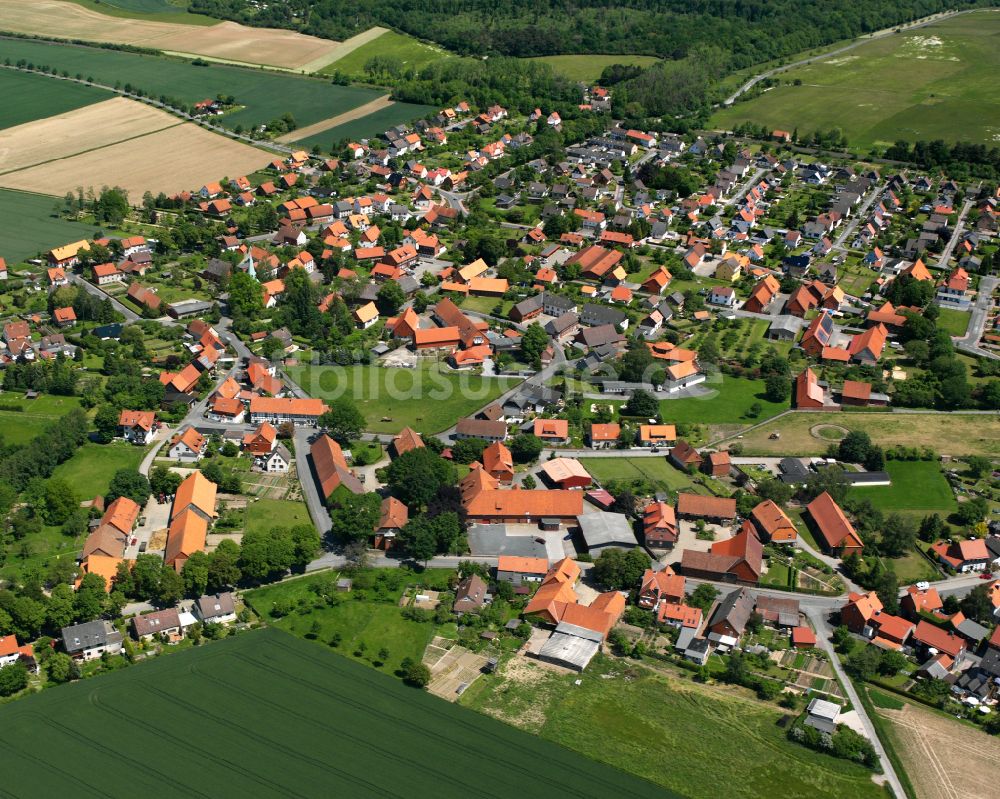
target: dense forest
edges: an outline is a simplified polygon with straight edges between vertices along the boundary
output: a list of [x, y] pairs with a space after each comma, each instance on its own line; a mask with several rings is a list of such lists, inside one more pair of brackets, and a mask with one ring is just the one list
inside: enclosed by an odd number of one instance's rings
[[802, 0], [546, 0], [290, 0], [190, 0], [191, 11], [253, 25], [292, 28], [326, 38], [343, 39], [376, 25], [391, 27], [420, 38], [432, 40], [456, 52], [467, 55], [539, 56], [566, 53], [646, 53], [675, 61], [706, 45], [721, 46], [729, 55], [731, 68], [737, 69], [960, 6], [977, 4], [930, 0], [833, 0], [824, 4]]

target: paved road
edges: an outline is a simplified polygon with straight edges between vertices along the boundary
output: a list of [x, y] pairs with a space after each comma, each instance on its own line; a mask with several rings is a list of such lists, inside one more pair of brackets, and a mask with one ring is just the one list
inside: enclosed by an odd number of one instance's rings
[[931, 16], [907, 26], [896, 26], [878, 31], [862, 38], [856, 39], [842, 47], [767, 70], [754, 76], [737, 89], [735, 93], [724, 100], [723, 105], [728, 106], [733, 104], [738, 97], [764, 79], [796, 67], [805, 65], [818, 60], [824, 60], [849, 51], [863, 44], [892, 34], [899, 30], [909, 31], [929, 25], [959, 14], [968, 13], [966, 10], [958, 12], [949, 12]]
[[127, 322], [133, 323], [141, 321], [142, 317], [129, 309], [117, 300], [98, 287], [87, 281], [80, 275], [76, 273], [68, 273], [67, 276], [70, 282], [82, 288], [88, 293], [101, 300], [109, 300], [112, 306], [116, 311], [124, 316]]
[[985, 276], [980, 279], [979, 289], [976, 301], [972, 306], [969, 324], [965, 336], [955, 340], [955, 344], [958, 349], [973, 355], [994, 359], [1000, 359], [1000, 355], [995, 352], [982, 348], [979, 344], [989, 318], [993, 305], [993, 295], [1000, 281], [997, 277]]
[[844, 250], [844, 243], [853, 233], [861, 221], [867, 219], [868, 211], [875, 201], [883, 195], [887, 185], [886, 183], [881, 183], [876, 186], [844, 227], [833, 243], [833, 249]]
[[750, 188], [758, 183], [770, 170], [765, 168], [761, 168], [756, 170], [742, 185], [740, 185], [732, 196], [722, 204], [721, 208], [727, 208], [743, 200]]
[[805, 611], [816, 630], [818, 644], [827, 654], [831, 664], [863, 726], [867, 736], [873, 745], [879, 757], [884, 778], [898, 799], [903, 799], [906, 794], [878, 736], [877, 732], [862, 703], [853, 684], [846, 674], [830, 640], [831, 630], [826, 614], [810, 609]]
[[951, 237], [943, 250], [941, 255], [938, 260], [936, 266], [941, 269], [947, 269], [953, 251], [959, 241], [963, 231], [965, 219], [973, 204], [973, 199], [967, 199], [964, 203], [959, 213], [956, 224]]

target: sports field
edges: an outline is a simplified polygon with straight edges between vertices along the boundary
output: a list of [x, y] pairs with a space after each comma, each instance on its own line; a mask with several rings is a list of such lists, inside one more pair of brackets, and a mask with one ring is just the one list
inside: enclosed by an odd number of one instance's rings
[[937, 461], [887, 461], [886, 468], [892, 479], [892, 486], [854, 487], [850, 493], [852, 498], [870, 500], [876, 508], [886, 513], [899, 512], [909, 512], [921, 516], [934, 512], [945, 518], [958, 507], [953, 493]]
[[113, 51], [84, 46], [57, 45], [36, 41], [0, 38], [0, 61], [25, 59], [39, 65], [48, 65], [73, 75], [80, 74], [110, 86], [129, 83], [153, 96], [164, 95], [189, 104], [220, 94], [232, 95], [242, 108], [217, 119], [216, 123], [231, 128], [240, 125], [246, 128], [266, 123], [289, 112], [301, 127], [335, 116], [381, 96], [384, 91], [347, 86], [337, 86], [325, 80], [218, 64], [198, 66], [180, 59]]
[[[69, 82], [56, 80], [47, 77], [6, 69], [0, 69], [0, 96], [5, 100], [0, 106], [0, 130], [71, 111], [113, 97], [108, 91]], [[4, 168], [5, 154], [0, 148], [0, 171]]]
[[778, 723], [784, 712], [775, 705], [756, 701], [743, 689], [698, 685], [686, 671], [681, 676], [656, 674], [642, 666], [596, 658], [583, 675], [554, 673], [527, 659], [516, 657], [507, 662], [498, 674], [481, 676], [463, 696], [459, 702], [607, 763], [622, 767], [692, 799], [784, 797], [810, 797], [814, 799], [850, 799], [886, 796], [861, 766], [792, 744]]
[[731, 128], [744, 120], [805, 134], [817, 130], [843, 129], [851, 147], [865, 148], [898, 140], [960, 140], [991, 144], [1000, 136], [1000, 89], [995, 78], [1000, 70], [1000, 12], [981, 10], [918, 29], [894, 34], [824, 60], [780, 73], [781, 86], [717, 112], [711, 120], [712, 127]]
[[[994, 456], [1000, 449], [1000, 416], [984, 414], [924, 413], [861, 413], [795, 412], [745, 434], [742, 440], [745, 455], [802, 456], [824, 455], [831, 441], [812, 431], [818, 425], [836, 425], [848, 430], [860, 430], [868, 433], [874, 442], [882, 446], [928, 447], [940, 454], [953, 456], [980, 455]], [[771, 439], [771, 433], [780, 433], [780, 438]]]
[[[36, 255], [55, 246], [84, 238], [91, 238], [100, 230], [97, 226], [68, 221], [52, 215], [55, 199], [50, 196], [0, 189], [0, 256], [12, 264]], [[3, 432], [9, 436], [13, 432], [4, 427]]]
[[[74, 155], [61, 156], [54, 150], [50, 159], [35, 166], [0, 175], [0, 185], [9, 188], [34, 191], [60, 196], [81, 186], [99, 191], [105, 185], [117, 185], [126, 190], [134, 203], [146, 192], [174, 194], [184, 190], [196, 189], [205, 183], [229, 175], [248, 174], [263, 167], [271, 156], [266, 152], [206, 130], [192, 123], [177, 123], [170, 127], [147, 134], [142, 134]], [[30, 124], [44, 130], [48, 120]]]
[[431, 106], [394, 102], [366, 115], [323, 130], [303, 138], [295, 139], [296, 143], [307, 149], [317, 145], [325, 150], [331, 149], [333, 144], [343, 139], [352, 140], [377, 136], [392, 127], [418, 119], [438, 110]]
[[[214, 24], [189, 24], [196, 20], [176, 21], [172, 11], [163, 12], [164, 4], [153, 0], [139, 3], [129, 0], [117, 5], [118, 14], [113, 16], [99, 12], [93, 4], [80, 4], [66, 0], [32, 0], [29, 4], [19, 0], [0, 0], [0, 30], [88, 41], [128, 44], [161, 50], [294, 70], [332, 53], [339, 43], [287, 30], [250, 27], [227, 21]], [[170, 15], [165, 22], [153, 16], [140, 17], [138, 6], [153, 8]]]
[[366, 418], [366, 431], [382, 433], [397, 433], [406, 425], [422, 433], [437, 433], [450, 427], [459, 419], [483, 407], [521, 381], [513, 378], [488, 378], [468, 373], [456, 373], [438, 364], [426, 362], [416, 369], [369, 367], [302, 366], [288, 369], [288, 374], [309, 396], [328, 399], [344, 396], [353, 399]]
[[236, 797], [336, 796], [341, 797], [503, 797], [511, 794], [548, 799], [558, 794], [600, 799], [611, 796], [664, 797], [664, 793], [651, 784], [474, 713], [449, 704], [330, 652], [327, 648], [270, 628], [218, 641], [23, 699], [5, 708], [0, 742], [6, 761], [21, 764], [6, 775], [4, 790], [12, 795], [76, 796], [149, 795]]
[[572, 80], [590, 83], [596, 81], [606, 67], [614, 64], [629, 65], [644, 67], [657, 63], [659, 59], [653, 56], [620, 54], [616, 55], [582, 54], [584, 55], [559, 55], [535, 57], [531, 59], [549, 64], [558, 73]]

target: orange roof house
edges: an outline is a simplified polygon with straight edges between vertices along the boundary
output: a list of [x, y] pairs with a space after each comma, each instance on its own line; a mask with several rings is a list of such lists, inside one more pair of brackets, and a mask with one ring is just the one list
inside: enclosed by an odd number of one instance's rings
[[364, 492], [363, 486], [347, 465], [346, 459], [339, 444], [324, 433], [316, 439], [310, 449], [310, 453], [317, 482], [320, 488], [320, 492], [324, 500], [328, 500], [335, 490], [342, 485], [356, 495]]
[[119, 497], [109, 504], [100, 521], [100, 525], [108, 524], [127, 536], [130, 534], [140, 514], [140, 506], [134, 501], [127, 497]]
[[806, 506], [806, 510], [821, 541], [829, 551], [839, 553], [845, 556], [853, 552], [860, 553], [865, 545], [839, 506], [828, 493], [824, 491]]
[[825, 397], [823, 389], [819, 384], [817, 377], [811, 368], [807, 368], [798, 375], [795, 382], [795, 402], [796, 408], [823, 408], [825, 404]]
[[756, 505], [751, 512], [751, 519], [764, 540], [780, 543], [794, 544], [797, 540], [797, 530], [787, 515], [776, 503], [769, 499]]
[[533, 434], [544, 441], [553, 442], [563, 442], [568, 441], [569, 435], [568, 420], [560, 419], [535, 419], [533, 423]]
[[215, 483], [209, 480], [199, 471], [194, 471], [180, 484], [175, 494], [174, 501], [171, 512], [171, 520], [188, 509], [192, 510], [208, 522], [212, 521], [217, 515], [215, 510], [217, 487]]
[[482, 454], [482, 463], [485, 470], [493, 477], [501, 483], [511, 483], [514, 476], [514, 468], [512, 455], [509, 449], [500, 441], [496, 441], [485, 448]]
[[199, 551], [204, 551], [206, 543], [208, 524], [206, 520], [194, 510], [189, 508], [180, 512], [174, 516], [169, 526], [164, 558], [165, 565], [173, 568], [179, 572], [192, 554]]
[[638, 599], [638, 606], [649, 609], [655, 608], [660, 602], [682, 603], [685, 596], [685, 578], [681, 575], [676, 574], [670, 566], [666, 567], [658, 572], [648, 568], [643, 575], [639, 590]]
[[927, 268], [923, 261], [918, 258], [914, 263], [902, 271], [900, 274], [909, 276], [918, 281], [933, 280], [933, 276]]
[[870, 363], [877, 362], [881, 356], [886, 344], [888, 332], [885, 326], [880, 323], [859, 334], [854, 336], [848, 347], [848, 352], [853, 360]]
[[392, 457], [398, 457], [413, 449], [421, 448], [425, 446], [423, 441], [421, 435], [409, 427], [404, 427], [391, 443]]
[[644, 508], [643, 525], [646, 546], [653, 548], [672, 548], [678, 539], [679, 534], [674, 506], [663, 502], [654, 502]]

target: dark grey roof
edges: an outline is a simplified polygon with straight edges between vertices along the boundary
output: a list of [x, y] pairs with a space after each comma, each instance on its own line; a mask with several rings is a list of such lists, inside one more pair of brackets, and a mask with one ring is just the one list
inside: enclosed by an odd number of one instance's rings
[[756, 595], [748, 589], [742, 588], [732, 592], [723, 599], [718, 605], [707, 626], [712, 627], [721, 622], [726, 621], [741, 635], [756, 605]]
[[989, 635], [989, 630], [971, 619], [966, 619], [956, 626], [957, 632], [975, 644]]
[[567, 312], [556, 318], [549, 321], [545, 326], [545, 331], [551, 335], [558, 335], [570, 328], [579, 323], [579, 318], [578, 314], [571, 312]]
[[63, 628], [61, 634], [66, 652], [70, 654], [75, 654], [91, 648], [117, 644], [121, 642], [121, 634], [108, 622], [104, 620], [95, 620]]
[[581, 319], [590, 324], [607, 324], [618, 325], [622, 322], [628, 319], [627, 314], [617, 309], [611, 308], [605, 306], [592, 303], [584, 304], [581, 314]]
[[235, 603], [232, 593], [228, 592], [224, 592], [216, 595], [205, 595], [196, 600], [196, 606], [199, 616], [203, 619], [208, 620], [235, 612]]

